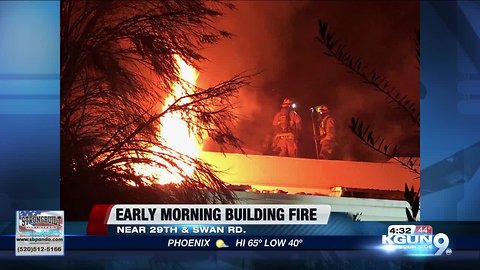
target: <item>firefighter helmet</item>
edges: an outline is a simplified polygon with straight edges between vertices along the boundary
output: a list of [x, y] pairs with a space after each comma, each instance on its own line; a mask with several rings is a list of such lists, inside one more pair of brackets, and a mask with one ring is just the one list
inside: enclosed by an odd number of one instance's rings
[[329, 112], [329, 109], [327, 105], [322, 105], [315, 107], [316, 111], [322, 114], [324, 114]]
[[290, 107], [292, 105], [292, 101], [288, 98], [286, 98], [283, 100], [282, 107]]

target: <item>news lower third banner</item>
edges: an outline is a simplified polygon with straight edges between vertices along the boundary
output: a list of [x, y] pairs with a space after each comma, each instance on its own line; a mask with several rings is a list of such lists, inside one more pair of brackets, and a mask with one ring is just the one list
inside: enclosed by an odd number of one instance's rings
[[455, 245], [446, 233], [436, 231], [433, 226], [416, 224], [395, 224], [383, 229], [380, 235], [370, 237], [358, 236], [326, 236], [318, 234], [318, 227], [328, 226], [331, 210], [330, 205], [272, 205], [95, 205], [91, 212], [86, 233], [91, 236], [90, 241], [98, 241], [97, 248], [103, 244], [101, 239], [115, 241], [115, 249], [123, 241], [130, 243], [123, 248], [136, 249], [279, 249], [340, 249], [344, 250], [367, 249], [377, 249], [385, 252], [413, 256], [425, 256], [452, 255]]

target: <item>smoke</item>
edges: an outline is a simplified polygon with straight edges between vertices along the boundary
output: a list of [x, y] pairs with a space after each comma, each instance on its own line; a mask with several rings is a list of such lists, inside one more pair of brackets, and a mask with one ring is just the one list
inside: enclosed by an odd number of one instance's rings
[[236, 1], [237, 10], [228, 13], [216, 23], [217, 27], [232, 32], [235, 36], [207, 49], [202, 53], [211, 61], [203, 63], [198, 84], [208, 86], [245, 70], [261, 72], [250, 87], [241, 90], [238, 113], [242, 119], [237, 128], [237, 135], [245, 142], [245, 148], [260, 151], [265, 136], [271, 129], [271, 121], [284, 97], [291, 97], [298, 106], [297, 111], [303, 119], [304, 125], [300, 146], [301, 156], [315, 157], [309, 108], [321, 104], [330, 105], [339, 125], [339, 139], [346, 159], [361, 160], [378, 160], [384, 158], [362, 145], [348, 128], [352, 116], [359, 117], [371, 126], [377, 135], [382, 135], [389, 142], [398, 143], [405, 154], [419, 155], [419, 137], [417, 128], [412, 124], [404, 112], [395, 110], [385, 102], [384, 96], [361, 82], [359, 78], [349, 73], [332, 58], [325, 56], [323, 47], [317, 39], [319, 19], [328, 22], [338, 39], [353, 55], [363, 58], [366, 65], [386, 76], [397, 89], [415, 101], [419, 100], [419, 72], [415, 57], [415, 32], [419, 27], [419, 8], [417, 2], [401, 1], [397, 2], [317, 1], [310, 2], [288, 1]]
[[[262, 142], [271, 129], [271, 121], [279, 106], [278, 99], [282, 98], [281, 88], [278, 84], [278, 78], [287, 63], [284, 58], [288, 52], [285, 43], [292, 41], [293, 36], [285, 34], [295, 31], [291, 21], [300, 8], [306, 7], [307, 3], [288, 2], [280, 1], [276, 2], [262, 1], [255, 2], [245, 1], [235, 2], [236, 10], [227, 13], [215, 23], [217, 27], [228, 31], [236, 35], [231, 39], [223, 40], [218, 44], [202, 52], [209, 60], [201, 68], [198, 84], [208, 86], [244, 71], [254, 73], [259, 72], [251, 86], [245, 88], [240, 91], [237, 114], [241, 117], [236, 134], [244, 141], [245, 148], [260, 152]], [[216, 149], [211, 145], [206, 144], [207, 149]]]

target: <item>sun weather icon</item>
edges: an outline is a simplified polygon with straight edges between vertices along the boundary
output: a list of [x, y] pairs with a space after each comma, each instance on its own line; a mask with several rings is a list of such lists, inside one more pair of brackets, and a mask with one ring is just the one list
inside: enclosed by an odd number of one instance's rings
[[226, 248], [229, 247], [229, 246], [225, 244], [224, 240], [220, 239], [219, 238], [216, 242], [216, 247], [220, 249], [222, 248]]

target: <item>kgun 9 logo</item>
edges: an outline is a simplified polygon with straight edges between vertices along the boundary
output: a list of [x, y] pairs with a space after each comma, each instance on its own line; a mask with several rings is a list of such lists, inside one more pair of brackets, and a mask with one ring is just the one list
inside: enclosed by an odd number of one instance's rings
[[[395, 249], [413, 250], [416, 249], [430, 249], [434, 247], [438, 250], [433, 255], [442, 255], [447, 249], [449, 244], [449, 237], [443, 233], [439, 233], [435, 235], [430, 234], [428, 235], [407, 235], [403, 234], [393, 235], [382, 235], [382, 245], [387, 245]], [[448, 250], [446, 255], [450, 255], [451, 250]]]

